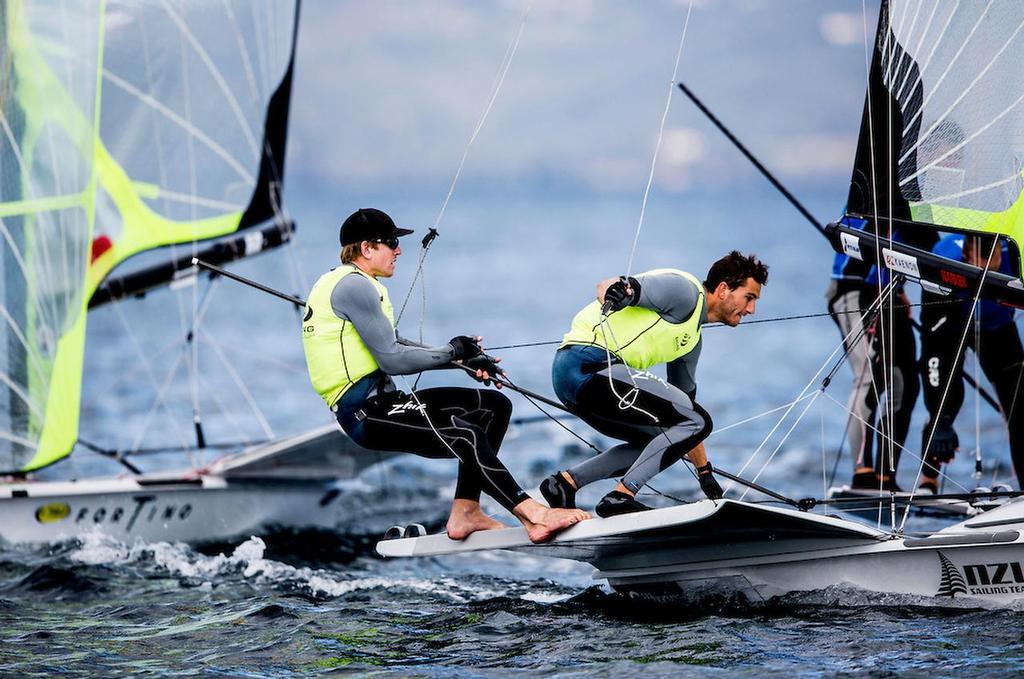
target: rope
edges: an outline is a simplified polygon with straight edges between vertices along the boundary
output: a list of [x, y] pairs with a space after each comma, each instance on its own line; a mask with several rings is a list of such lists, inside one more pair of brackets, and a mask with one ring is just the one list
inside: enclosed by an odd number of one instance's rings
[[[796, 320], [831, 317], [833, 312], [819, 312], [792, 315], [753, 320], [744, 320], [739, 327], [743, 327], [755, 324], [772, 323]], [[563, 340], [552, 340], [548, 341], [536, 341], [487, 347], [491, 351], [544, 346], [551, 346], [561, 344]], [[964, 300], [939, 300], [935, 301], [893, 305], [893, 309], [906, 309], [925, 306], [960, 303]], [[863, 314], [867, 313], [871, 307], [867, 309], [854, 309], [836, 312], [836, 315]], [[725, 327], [723, 323], [707, 323], [702, 325], [702, 330]]]
[[643, 196], [640, 214], [627, 267], [626, 277], [628, 278], [632, 271], [634, 258], [643, 224], [646, 208], [655, 173], [657, 160], [663, 139], [664, 129], [671, 104], [673, 93], [677, 79], [679, 65], [693, 5], [691, 0], [688, 7], [680, 40], [675, 59], [673, 73], [668, 85], [668, 92], [661, 120], [655, 149], [652, 157], [650, 170]]
[[[982, 275], [979, 279], [977, 289], [973, 297], [971, 311], [965, 326], [953, 363], [955, 365], [959, 360], [966, 348], [966, 340], [972, 326], [971, 319], [976, 312], [984, 282], [989, 272], [992, 259], [996, 247], [999, 247], [998, 239], [994, 239]], [[913, 500], [919, 482], [924, 469], [925, 462], [922, 458], [908, 501], [908, 506], [900, 523], [900, 531], [904, 527], [909, 516], [909, 502]], [[936, 413], [942, 413], [950, 389], [957, 372], [952, 370], [946, 382]], [[930, 426], [929, 436], [924, 446], [922, 454], [929, 450], [935, 431], [935, 426]]]
[[[574, 437], [600, 455], [603, 451], [594, 444], [564, 424], [561, 419], [553, 415], [542, 407], [539, 403], [521, 390], [516, 391], [536, 408], [545, 416]], [[506, 373], [503, 378], [512, 386], [518, 388], [518, 385], [514, 384]]]
[[[488, 101], [465, 147], [457, 169], [454, 175], [447, 194], [430, 230], [433, 235], [437, 236], [437, 229], [445, 213], [467, 159], [470, 150], [482, 129], [503, 85], [506, 76], [518, 49], [528, 16], [532, 8], [532, 0], [524, 9], [516, 35], [506, 50]], [[411, 283], [395, 322], [396, 327], [400, 322], [416, 284], [422, 272], [425, 259], [433, 239], [428, 236], [429, 240], [425, 239], [422, 245], [418, 265]], [[423, 314], [421, 309], [420, 327], [422, 331]], [[426, 296], [425, 283], [423, 289], [424, 301]]]

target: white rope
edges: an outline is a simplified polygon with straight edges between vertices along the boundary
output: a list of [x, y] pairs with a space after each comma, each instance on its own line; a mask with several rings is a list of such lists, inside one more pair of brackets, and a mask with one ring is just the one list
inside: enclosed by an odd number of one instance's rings
[[976, 467], [975, 472], [975, 478], [980, 481], [982, 473], [981, 469], [982, 457], [981, 418], [981, 399], [979, 394], [981, 387], [980, 365], [981, 323], [981, 314], [977, 313], [974, 320], [975, 340], [973, 355], [975, 389], [974, 398], [975, 432], [976, 441], [975, 454]]
[[[881, 434], [881, 431], [855, 413], [849, 410], [846, 405], [825, 392], [824, 396], [837, 405], [852, 417], [861, 422], [874, 433]], [[950, 476], [938, 468], [937, 472], [940, 478], [948, 481], [959, 488], [964, 492], [970, 492], [968, 489], [957, 482]], [[924, 461], [925, 458], [920, 454], [902, 445], [897, 444], [898, 448], [905, 453], [920, 461]]]
[[[789, 404], [777, 423], [771, 429], [758, 446], [751, 454], [736, 475], [740, 477], [787, 418], [797, 404], [814, 394], [810, 392], [811, 386], [817, 379], [836, 355], [845, 350], [848, 340], [859, 331], [855, 328], [842, 338], [838, 346], [825, 360], [822, 365], [803, 388], [797, 397]], [[882, 303], [884, 297], [890, 293], [892, 288], [891, 284], [886, 287], [885, 294], [874, 301], [866, 311], [866, 315], [874, 312], [874, 308]], [[724, 491], [730, 491], [736, 485], [734, 481]]]
[[744, 419], [723, 427], [718, 427], [707, 437], [709, 439], [718, 434], [728, 430], [756, 420], [784, 409], [789, 408], [803, 400], [813, 397], [813, 392], [798, 399], [753, 416], [748, 417]]
[[655, 149], [652, 157], [649, 175], [643, 196], [640, 214], [626, 271], [627, 277], [631, 274], [635, 255], [644, 220], [645, 214], [650, 192], [655, 174], [656, 165], [663, 139], [664, 130], [678, 76], [678, 70], [693, 5], [691, 0], [688, 6], [683, 28], [675, 59], [673, 73], [668, 85], [668, 92], [661, 120]]
[[[824, 389], [818, 389], [813, 394], [813, 396], [784, 435], [775, 448], [750, 482], [755, 483], [761, 475], [769, 466], [797, 426], [822, 393]], [[742, 500], [751, 489], [748, 486], [741, 495], [739, 500]]]
[[219, 359], [252, 411], [257, 421], [267, 438], [270, 439], [276, 438], [270, 425], [256, 401], [252, 393], [219, 345], [215, 343], [209, 343], [218, 359]]

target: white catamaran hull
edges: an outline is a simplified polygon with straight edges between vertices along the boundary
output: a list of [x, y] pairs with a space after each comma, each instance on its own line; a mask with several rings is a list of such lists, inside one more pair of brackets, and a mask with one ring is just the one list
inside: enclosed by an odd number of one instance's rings
[[244, 538], [274, 528], [294, 529], [336, 529], [348, 519], [343, 501], [346, 488], [359, 473], [389, 455], [355, 447], [334, 425], [255, 448], [215, 463], [209, 469], [108, 479], [11, 483], [0, 486], [0, 540], [8, 544], [47, 544], [97, 532], [127, 542], [183, 541], [197, 543]]
[[455, 553], [483, 549], [508, 549], [587, 562], [598, 568], [594, 578], [605, 579], [615, 590], [657, 596], [703, 597], [712, 594], [742, 594], [754, 602], [792, 593], [845, 585], [877, 593], [897, 593], [937, 597], [972, 597], [1005, 605], [1024, 596], [1024, 501], [1017, 501], [924, 538], [901, 538], [848, 520], [729, 500], [705, 502], [582, 523], [560, 534], [551, 544], [531, 545], [520, 528], [478, 533], [459, 543], [440, 535], [379, 542], [377, 551], [385, 556], [420, 556]]

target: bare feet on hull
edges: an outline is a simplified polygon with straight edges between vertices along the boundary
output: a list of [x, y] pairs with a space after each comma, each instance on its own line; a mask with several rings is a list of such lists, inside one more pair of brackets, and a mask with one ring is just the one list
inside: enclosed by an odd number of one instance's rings
[[446, 527], [447, 536], [453, 540], [462, 540], [477, 531], [507, 528], [508, 526], [490, 517], [483, 513], [478, 503], [465, 500], [455, 500]]
[[548, 508], [538, 504], [538, 508], [533, 508], [529, 515], [519, 516], [531, 542], [535, 543], [542, 543], [550, 540], [558, 533], [581, 521], [592, 518], [590, 514], [582, 510], [576, 509], [570, 509]]

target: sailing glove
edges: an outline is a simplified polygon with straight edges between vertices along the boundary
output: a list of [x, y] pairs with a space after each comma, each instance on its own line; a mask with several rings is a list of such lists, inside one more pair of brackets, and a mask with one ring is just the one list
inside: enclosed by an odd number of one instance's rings
[[[465, 360], [464, 365], [474, 370], [482, 370], [489, 374], [490, 378], [494, 378], [504, 374], [504, 371], [498, 366], [496, 358], [483, 353]], [[491, 379], [478, 378], [475, 374], [470, 374], [472, 378], [488, 386], [491, 384]]]
[[709, 462], [702, 466], [696, 468], [698, 475], [698, 479], [701, 489], [709, 499], [713, 500], [722, 499], [724, 492], [712, 473], [713, 469], [711, 463]]
[[470, 359], [482, 354], [482, 350], [475, 337], [465, 336], [456, 336], [451, 339], [449, 343], [453, 349], [453, 353], [452, 360], [459, 360]]
[[619, 280], [609, 286], [606, 290], [604, 296], [604, 302], [602, 306], [602, 312], [607, 313], [618, 311], [628, 306], [635, 305], [639, 302], [641, 285], [635, 277], [620, 277]]
[[[953, 426], [953, 418], [947, 415], [939, 417], [934, 428], [934, 432], [931, 437], [931, 443], [928, 449], [929, 457], [940, 463], [947, 463], [951, 461], [959, 448], [958, 436]], [[922, 443], [922, 450], [928, 445], [929, 426], [924, 429], [924, 439]]]

